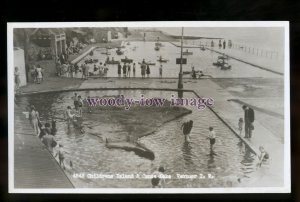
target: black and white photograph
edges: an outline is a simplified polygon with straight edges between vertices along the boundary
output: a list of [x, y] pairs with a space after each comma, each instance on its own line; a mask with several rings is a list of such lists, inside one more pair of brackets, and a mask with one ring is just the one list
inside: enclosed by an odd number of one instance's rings
[[289, 76], [289, 23], [285, 21], [220, 22], [200, 21], [159, 21], [155, 22], [107, 22], [7, 23], [8, 84], [9, 156], [9, 193], [290, 193], [290, 111]]

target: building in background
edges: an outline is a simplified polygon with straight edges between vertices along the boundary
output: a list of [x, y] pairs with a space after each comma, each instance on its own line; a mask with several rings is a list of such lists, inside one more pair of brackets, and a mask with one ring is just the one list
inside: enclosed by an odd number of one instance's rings
[[66, 52], [66, 47], [67, 49], [66, 42], [66, 35], [63, 29], [55, 28], [57, 29], [47, 28], [38, 28], [33, 31], [33, 32], [30, 37], [31, 41], [33, 42], [40, 47], [47, 48], [48, 48], [49, 51], [44, 54], [47, 59], [52, 59], [49, 57], [57, 56], [61, 55], [61, 54]]

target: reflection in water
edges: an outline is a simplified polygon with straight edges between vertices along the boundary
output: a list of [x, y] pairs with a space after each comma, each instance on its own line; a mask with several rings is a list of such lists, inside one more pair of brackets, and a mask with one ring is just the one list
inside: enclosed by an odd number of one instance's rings
[[183, 96], [184, 92], [180, 90], [178, 92], [178, 98], [183, 98]]
[[183, 158], [185, 162], [186, 167], [192, 166], [194, 164], [192, 158], [192, 148], [191, 143], [185, 141], [183, 144], [182, 149]]
[[208, 169], [211, 169], [216, 168], [215, 159], [215, 154], [212, 150], [208, 155], [208, 159], [207, 163]]

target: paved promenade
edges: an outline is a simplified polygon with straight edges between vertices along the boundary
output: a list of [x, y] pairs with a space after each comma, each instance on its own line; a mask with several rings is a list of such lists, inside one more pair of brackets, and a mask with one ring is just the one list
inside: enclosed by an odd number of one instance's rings
[[39, 139], [38, 137], [33, 135], [34, 133], [33, 129], [20, 108], [17, 106], [15, 106], [15, 118], [14, 151], [14, 184], [15, 188], [27, 189], [28, 188], [32, 189], [49, 188], [74, 188], [72, 184], [67, 177], [54, 158]]

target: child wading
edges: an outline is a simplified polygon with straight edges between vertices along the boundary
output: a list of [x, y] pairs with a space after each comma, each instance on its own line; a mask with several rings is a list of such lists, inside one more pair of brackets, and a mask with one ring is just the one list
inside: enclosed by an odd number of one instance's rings
[[78, 106], [79, 116], [82, 117], [82, 114], [83, 100], [82, 98], [79, 94], [78, 99]]
[[191, 120], [187, 122], [184, 122], [181, 127], [181, 128], [183, 131], [183, 133], [185, 137], [185, 142], [188, 142], [186, 143], [190, 142], [190, 137], [189, 135], [193, 126], [193, 121]]
[[238, 124], [238, 129], [240, 133], [238, 134], [241, 135], [242, 134], [243, 126], [244, 123], [243, 118], [240, 118]]
[[59, 162], [60, 166], [64, 169], [65, 169], [64, 159], [65, 159], [64, 155], [64, 151], [62, 147], [64, 147], [60, 144], [59, 143], [59, 147], [57, 152], [55, 156], [55, 158], [58, 154]]
[[166, 171], [165, 170], [163, 166], [160, 166], [157, 172], [156, 170], [153, 174], [154, 177], [151, 180], [152, 188], [162, 188], [165, 182], [164, 178], [160, 178], [160, 175], [164, 175], [162, 174]]
[[258, 162], [257, 166], [260, 167], [261, 167], [261, 165], [267, 162], [269, 158], [269, 154], [265, 151], [264, 147], [260, 146], [259, 149], [261, 153], [260, 154], [258, 157], [259, 162]]
[[65, 113], [65, 117], [67, 121], [68, 127], [70, 127], [70, 123], [73, 121], [74, 115], [73, 113], [72, 115], [72, 111], [70, 106], [68, 106], [66, 112]]
[[31, 124], [35, 131], [35, 135], [37, 135], [38, 136], [40, 131], [39, 130], [39, 125], [38, 127], [39, 119], [39, 115], [38, 110], [37, 112], [35, 108], [32, 104], [30, 108], [29, 119]]
[[209, 127], [209, 134], [208, 138], [210, 142], [210, 148], [211, 154], [215, 154], [213, 150], [213, 147], [215, 143], [216, 139], [216, 134], [214, 130], [213, 131], [213, 127]]

